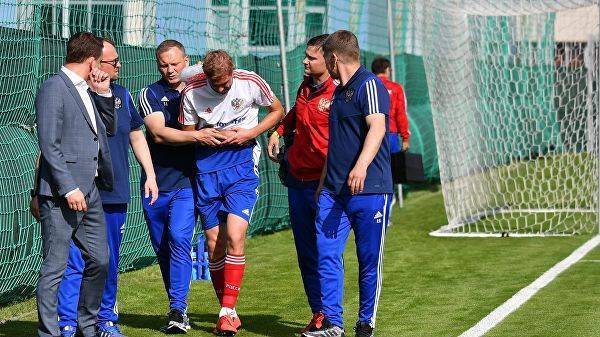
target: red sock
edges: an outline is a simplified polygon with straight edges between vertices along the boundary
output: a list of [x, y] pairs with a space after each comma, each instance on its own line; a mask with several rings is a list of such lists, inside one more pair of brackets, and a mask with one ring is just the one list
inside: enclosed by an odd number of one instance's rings
[[223, 306], [224, 278], [224, 273], [225, 257], [222, 257], [217, 260], [209, 263], [209, 267], [211, 278], [212, 283], [217, 297], [220, 305]]
[[245, 268], [245, 255], [237, 256], [228, 254], [225, 259], [224, 270], [224, 286], [222, 306], [231, 309], [235, 308], [237, 300], [240, 290]]

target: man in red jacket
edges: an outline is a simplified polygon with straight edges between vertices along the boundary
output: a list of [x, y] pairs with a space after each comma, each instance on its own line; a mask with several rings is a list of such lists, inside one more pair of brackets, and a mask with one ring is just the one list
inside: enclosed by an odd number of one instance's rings
[[269, 139], [268, 154], [271, 159], [278, 162], [280, 137], [288, 137], [293, 135], [293, 144], [287, 149], [285, 159], [288, 169], [284, 184], [288, 187], [288, 196], [291, 226], [293, 231], [299, 266], [305, 290], [313, 317], [302, 333], [320, 328], [323, 317], [319, 282], [315, 226], [316, 206], [314, 198], [325, 163], [327, 153], [329, 133], [329, 108], [336, 84], [326, 69], [322, 46], [328, 34], [314, 37], [308, 41], [303, 62], [306, 76], [297, 93], [295, 105], [287, 114], [279, 126]]
[[[409, 138], [410, 138], [409, 125], [407, 114], [407, 109], [406, 98], [403, 87], [399, 84], [390, 80], [391, 70], [391, 64], [388, 59], [381, 57], [376, 57], [371, 66], [372, 72], [382, 80], [390, 95], [391, 103], [389, 132], [388, 136], [390, 143], [390, 152], [394, 153], [402, 151], [407, 151], [410, 145]], [[402, 139], [402, 147], [399, 142], [398, 133]]]

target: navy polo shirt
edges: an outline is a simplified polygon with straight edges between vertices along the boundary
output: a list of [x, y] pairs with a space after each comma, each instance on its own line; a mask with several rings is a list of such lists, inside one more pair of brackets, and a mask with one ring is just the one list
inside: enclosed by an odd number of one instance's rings
[[[179, 146], [173, 146], [158, 144], [155, 143], [149, 131], [146, 131], [146, 137], [152, 159], [158, 186], [160, 192], [167, 192], [177, 190], [181, 188], [191, 187], [191, 181], [195, 172], [195, 162], [194, 149], [193, 145]], [[180, 92], [175, 89], [171, 88], [167, 82], [162, 79], [144, 88], [140, 92], [139, 100], [140, 106], [140, 113], [143, 118], [154, 113], [163, 113], [165, 120], [165, 126], [180, 130], [181, 126], [178, 121], [181, 97]], [[145, 176], [142, 171], [142, 182], [145, 182]]]
[[[390, 95], [381, 80], [361, 66], [345, 86], [339, 85], [334, 92], [329, 115], [329, 141], [326, 176], [324, 182], [324, 187], [336, 194], [345, 195], [351, 194], [347, 184], [349, 174], [354, 167], [363, 147], [368, 130], [366, 122], [366, 116], [380, 112], [386, 116], [386, 128], [389, 132]], [[392, 193], [392, 182], [389, 143], [385, 136], [375, 157], [367, 169], [367, 173], [362, 194], [373, 194]]]
[[115, 135], [107, 138], [112, 162], [114, 180], [113, 191], [109, 191], [99, 190], [101, 198], [102, 204], [124, 204], [129, 203], [130, 199], [129, 168], [128, 151], [130, 143], [129, 135], [132, 130], [138, 129], [143, 125], [143, 121], [137, 112], [130, 92], [125, 87], [112, 83], [110, 87], [115, 99], [115, 109], [117, 116], [117, 130]]

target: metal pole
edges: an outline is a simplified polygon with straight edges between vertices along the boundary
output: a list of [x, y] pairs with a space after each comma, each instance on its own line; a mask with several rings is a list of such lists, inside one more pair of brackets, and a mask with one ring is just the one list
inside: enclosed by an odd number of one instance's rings
[[286, 46], [284, 25], [282, 5], [282, 0], [277, 0], [277, 11], [279, 31], [279, 40], [280, 52], [281, 66], [283, 86], [284, 96], [285, 112], [289, 111], [291, 108], [290, 104], [289, 91], [289, 87], [287, 69]]
[[57, 35], [57, 26], [59, 26], [59, 24], [57, 21], [57, 13], [58, 7], [56, 3], [56, 0], [52, 0], [52, 35], [55, 36]]
[[92, 0], [88, 0], [87, 3], [87, 28], [89, 32], [92, 32]]
[[399, 208], [403, 208], [404, 205], [403, 190], [402, 184], [397, 184], [398, 192], [398, 202]]
[[326, 4], [325, 11], [323, 27], [324, 27], [323, 31], [321, 33], [323, 34], [329, 32], [329, 6], [331, 5], [331, 1], [327, 1]]
[[[391, 81], [396, 81], [395, 53], [394, 46], [394, 36], [393, 13], [392, 0], [387, 0], [387, 13], [388, 35], [388, 39], [390, 58]], [[398, 183], [398, 202], [399, 208], [403, 208], [404, 203], [403, 196], [403, 192], [402, 185]]]
[[[594, 59], [596, 74], [595, 87], [593, 81], [591, 84], [593, 90], [595, 90], [597, 104], [593, 112], [593, 116], [595, 120], [596, 134], [596, 142], [595, 147], [597, 179], [596, 184], [597, 191], [596, 192], [597, 196], [596, 205], [597, 210], [596, 214], [597, 228], [596, 234], [600, 236], [600, 87], [599, 89], [600, 83], [600, 24], [598, 27], [598, 38], [595, 42], [594, 49]], [[600, 17], [600, 1], [597, 1], [597, 9]]]
[[62, 11], [62, 37], [66, 39], [70, 38], [70, 31], [69, 24], [70, 20], [69, 17], [70, 13], [69, 8], [69, 0], [63, 0], [62, 5], [63, 6]]
[[387, 12], [388, 34], [388, 38], [390, 58], [391, 68], [391, 77], [392, 81], [396, 81], [395, 53], [394, 48], [394, 37], [393, 14], [392, 0], [387, 0]]

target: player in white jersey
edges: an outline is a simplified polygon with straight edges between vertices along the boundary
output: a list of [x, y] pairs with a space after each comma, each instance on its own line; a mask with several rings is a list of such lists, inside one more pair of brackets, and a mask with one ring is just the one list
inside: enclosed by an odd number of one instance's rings
[[[187, 131], [206, 127], [216, 134], [226, 135], [227, 139], [220, 141], [216, 135], [211, 142], [211, 146], [201, 146], [196, 149], [198, 208], [208, 245], [211, 277], [216, 294], [222, 308], [215, 330], [216, 334], [232, 336], [236, 334], [241, 324], [235, 309], [245, 267], [244, 243], [246, 232], [258, 194], [258, 160], [261, 150], [255, 139], [261, 134], [279, 123], [284, 113], [283, 107], [264, 80], [253, 72], [235, 69], [231, 58], [223, 49], [207, 53], [202, 66], [204, 73], [195, 75], [189, 79], [182, 95], [180, 122]], [[269, 113], [259, 123], [258, 112], [260, 107], [265, 107]]]

